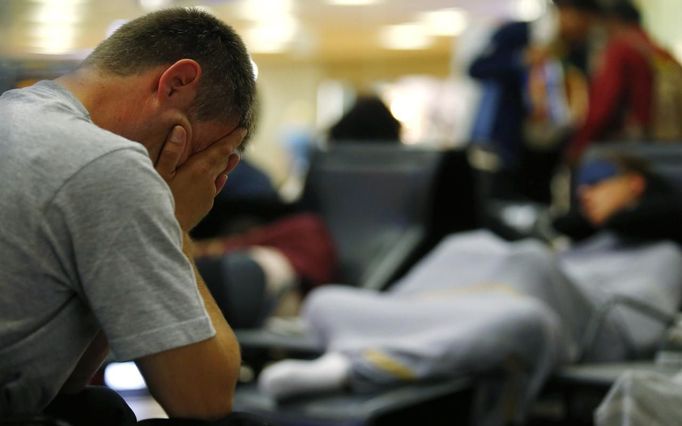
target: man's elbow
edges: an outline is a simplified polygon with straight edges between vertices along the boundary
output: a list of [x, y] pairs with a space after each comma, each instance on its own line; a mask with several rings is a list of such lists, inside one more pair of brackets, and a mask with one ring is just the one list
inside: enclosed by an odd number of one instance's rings
[[[166, 369], [161, 380], [148, 381], [150, 392], [171, 418], [182, 418], [202, 420], [214, 420], [223, 418], [231, 413], [233, 400], [239, 373], [239, 364], [232, 360], [226, 362], [200, 362], [193, 368], [179, 367]], [[171, 371], [176, 373], [167, 374]]]
[[235, 339], [218, 339], [214, 337], [200, 342], [141, 358], [137, 362], [151, 393], [170, 417], [212, 420], [227, 416], [231, 411], [241, 363], [240, 351]]
[[235, 386], [228, 383], [222, 383], [214, 385], [202, 385], [192, 393], [192, 397], [184, 401], [164, 407], [170, 418], [182, 418], [209, 421], [215, 421], [227, 417], [232, 411], [232, 407], [235, 389]]

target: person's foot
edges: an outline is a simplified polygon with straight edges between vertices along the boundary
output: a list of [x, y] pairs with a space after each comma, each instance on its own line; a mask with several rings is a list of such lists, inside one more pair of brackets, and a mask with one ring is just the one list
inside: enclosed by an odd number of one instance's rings
[[339, 353], [328, 353], [313, 361], [287, 360], [276, 363], [264, 369], [259, 376], [259, 387], [261, 391], [277, 399], [313, 392], [339, 390], [347, 383], [350, 372], [350, 360], [345, 356]]

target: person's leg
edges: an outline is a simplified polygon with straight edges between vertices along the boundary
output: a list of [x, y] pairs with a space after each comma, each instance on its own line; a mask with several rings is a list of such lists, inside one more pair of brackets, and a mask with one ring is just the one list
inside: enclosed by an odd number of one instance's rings
[[223, 419], [212, 421], [205, 421], [190, 419], [149, 419], [138, 422], [137, 424], [141, 426], [271, 426], [271, 424], [264, 420], [253, 415], [245, 413], [236, 413], [236, 412]]
[[48, 416], [68, 422], [72, 426], [121, 426], [134, 425], [137, 421], [136, 416], [123, 399], [114, 391], [105, 387], [94, 387], [87, 387], [80, 392], [73, 394], [60, 394], [47, 406], [43, 413]]

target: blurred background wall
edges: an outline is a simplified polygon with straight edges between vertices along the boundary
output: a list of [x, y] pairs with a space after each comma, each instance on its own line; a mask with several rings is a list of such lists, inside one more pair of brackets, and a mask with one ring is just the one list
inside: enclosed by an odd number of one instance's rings
[[[544, 13], [548, 6], [546, 0], [201, 0], [0, 0], [0, 91], [58, 75], [72, 68], [99, 42], [125, 21], [156, 9], [174, 6], [199, 6], [234, 26], [243, 37], [257, 65], [261, 105], [261, 121], [247, 156], [267, 170], [276, 184], [283, 184], [296, 166], [294, 153], [308, 146], [324, 143], [325, 130], [343, 113], [358, 93], [373, 92], [381, 96], [404, 126], [403, 142], [450, 146], [465, 143], [477, 99], [476, 87], [467, 79], [464, 71], [468, 58], [482, 46], [491, 28], [501, 21], [511, 19], [532, 20]], [[647, 26], [656, 37], [682, 58], [682, 2], [669, 0], [641, 0]]]

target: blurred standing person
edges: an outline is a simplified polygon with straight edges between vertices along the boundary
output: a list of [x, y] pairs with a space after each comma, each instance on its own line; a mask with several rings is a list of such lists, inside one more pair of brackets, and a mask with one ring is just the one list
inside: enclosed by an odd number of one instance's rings
[[606, 24], [609, 36], [592, 81], [588, 116], [582, 128], [577, 134], [567, 150], [567, 160], [574, 164], [590, 143], [619, 139], [632, 140], [657, 139], [679, 140], [682, 136], [681, 107], [677, 105], [682, 97], [682, 69], [669, 52], [657, 45], [641, 26], [641, 13], [629, 0], [620, 0], [605, 10]]
[[472, 62], [469, 71], [472, 77], [484, 83], [484, 93], [472, 135], [475, 141], [490, 141], [501, 158], [501, 170], [494, 182], [490, 195], [499, 198], [521, 198], [546, 203], [551, 199], [549, 184], [562, 149], [576, 123], [580, 121], [586, 106], [586, 85], [583, 75], [587, 65], [586, 42], [595, 18], [601, 10], [595, 0], [554, 0], [554, 7], [546, 15], [534, 22], [513, 22], [505, 24], [494, 33], [486, 50]]

